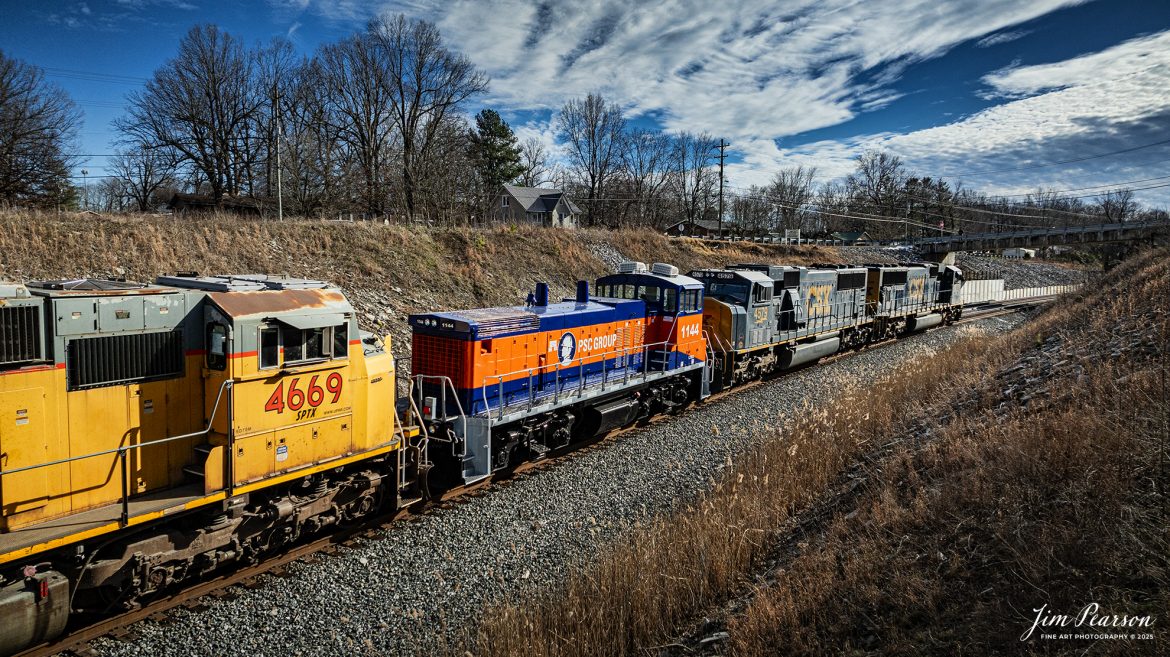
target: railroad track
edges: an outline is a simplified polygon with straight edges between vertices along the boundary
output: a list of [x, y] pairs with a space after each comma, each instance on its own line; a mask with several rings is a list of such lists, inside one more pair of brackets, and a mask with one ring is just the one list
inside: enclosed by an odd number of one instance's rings
[[[516, 480], [559, 465], [570, 459], [590, 453], [631, 436], [652, 425], [671, 419], [672, 415], [662, 414], [647, 421], [552, 451], [543, 459], [522, 463], [475, 484], [450, 489], [431, 499], [407, 508], [369, 518], [356, 525], [341, 528], [275, 555], [257, 564], [239, 567], [177, 591], [156, 597], [143, 607], [96, 620], [80, 622], [62, 638], [27, 649], [13, 657], [42, 657], [67, 653], [83, 657], [96, 654], [88, 644], [98, 638], [107, 637], [119, 640], [133, 640], [132, 625], [145, 620], [166, 622], [169, 612], [181, 608], [196, 610], [205, 605], [204, 600], [233, 596], [232, 587], [256, 588], [263, 585], [264, 576], [288, 576], [287, 568], [295, 562], [314, 563], [320, 555], [329, 556], [367, 540], [377, 540], [381, 533], [395, 524], [443, 511], [487, 493], [494, 487], [508, 485]], [[1056, 299], [1055, 295], [980, 306], [969, 309], [955, 325], [970, 323], [1017, 312]], [[886, 340], [854, 350], [839, 353], [785, 372], [793, 372], [842, 359], [860, 351], [880, 348], [896, 340]], [[775, 379], [770, 377], [713, 394], [704, 403], [716, 402], [729, 395], [763, 385]]]

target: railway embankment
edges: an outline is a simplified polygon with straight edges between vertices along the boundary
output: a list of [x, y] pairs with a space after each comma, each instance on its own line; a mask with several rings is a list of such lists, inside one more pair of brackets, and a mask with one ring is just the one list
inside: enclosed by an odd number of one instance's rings
[[769, 245], [745, 243], [718, 244], [688, 239], [672, 239], [648, 230], [570, 230], [508, 225], [478, 228], [303, 220], [266, 221], [224, 217], [175, 218], [168, 216], [27, 213], [0, 210], [0, 281], [96, 277], [151, 281], [159, 275], [183, 271], [206, 273], [280, 273], [329, 281], [341, 287], [360, 314], [360, 323], [364, 329], [393, 335], [396, 355], [409, 353], [409, 331], [405, 318], [412, 312], [521, 304], [538, 280], [550, 283], [553, 298], [572, 297], [576, 281], [610, 273], [621, 259], [670, 262], [683, 271], [735, 262], [760, 261], [806, 264], [836, 261], [840, 256], [830, 247]]
[[980, 654], [1167, 654], [1170, 563], [1166, 527], [1170, 418], [1167, 347], [1170, 336], [1170, 262], [1161, 250], [1142, 253], [1115, 269], [1098, 286], [1067, 297], [1013, 332], [958, 342], [932, 355], [892, 367], [878, 382], [859, 381], [831, 399], [795, 415], [725, 470], [711, 489], [669, 514], [630, 531], [600, 549], [600, 556], [540, 595], [494, 608], [479, 629], [476, 654], [613, 655], [650, 652], [663, 655]]

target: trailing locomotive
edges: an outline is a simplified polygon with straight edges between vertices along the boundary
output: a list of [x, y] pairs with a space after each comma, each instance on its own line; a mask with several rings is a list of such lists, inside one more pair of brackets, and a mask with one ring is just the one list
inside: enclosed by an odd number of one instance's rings
[[753, 264], [681, 274], [669, 264], [622, 263], [617, 273], [578, 284], [575, 298], [550, 303], [548, 286], [541, 283], [523, 306], [412, 314], [412, 370], [409, 395], [396, 404], [395, 364], [387, 342], [358, 329], [353, 309], [340, 291], [322, 282], [260, 275], [204, 277], [191, 274], [160, 278], [154, 285], [93, 280], [0, 285], [0, 619], [0, 656], [60, 635], [71, 614], [132, 608], [156, 593], [229, 564], [251, 562], [325, 527], [416, 502], [432, 487], [464, 485], [584, 438], [683, 408], [721, 389], [870, 342], [952, 321], [959, 315], [960, 270], [932, 265], [803, 268]]
[[695, 270], [689, 275], [703, 282], [707, 296], [703, 320], [712, 348], [711, 379], [713, 389], [717, 390], [819, 359], [839, 351], [954, 321], [960, 316], [961, 271], [955, 267], [928, 263], [900, 265], [790, 267], [761, 264], [740, 264], [721, 269]]

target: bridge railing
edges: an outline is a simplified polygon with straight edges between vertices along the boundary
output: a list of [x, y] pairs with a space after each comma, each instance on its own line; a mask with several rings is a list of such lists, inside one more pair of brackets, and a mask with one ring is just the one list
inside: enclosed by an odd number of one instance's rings
[[1054, 227], [1017, 227], [999, 232], [991, 232], [956, 234], [934, 237], [915, 238], [909, 241], [915, 244], [940, 244], [979, 240], [1002, 239], [1094, 233], [1101, 233], [1136, 230], [1147, 228], [1170, 227], [1170, 222], [1162, 220], [1146, 220], [1142, 221], [1121, 222], [1076, 226]]

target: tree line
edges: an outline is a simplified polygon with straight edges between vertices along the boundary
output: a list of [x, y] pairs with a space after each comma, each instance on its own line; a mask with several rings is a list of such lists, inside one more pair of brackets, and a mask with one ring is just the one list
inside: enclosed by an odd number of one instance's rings
[[[627, 119], [620, 105], [595, 93], [567, 101], [556, 115], [556, 154], [537, 138], [521, 140], [497, 112], [487, 108], [468, 118], [467, 107], [488, 89], [489, 77], [468, 58], [446, 46], [435, 24], [398, 15], [378, 17], [357, 32], [302, 56], [284, 38], [253, 46], [211, 24], [193, 27], [179, 42], [176, 54], [127, 97], [127, 111], [113, 123], [118, 135], [117, 155], [108, 162], [109, 175], [79, 187], [69, 173], [80, 161], [74, 153], [81, 112], [37, 67], [0, 55], [0, 205], [45, 207], [78, 205], [109, 211], [154, 210], [178, 191], [207, 195], [216, 205], [233, 198], [259, 199], [274, 211], [278, 187], [284, 215], [323, 217], [345, 215], [446, 224], [480, 223], [492, 219], [502, 184], [564, 188], [582, 211], [581, 224], [612, 227], [692, 225], [719, 220], [719, 140], [707, 133], [653, 131]], [[776, 171], [768, 184], [726, 191], [724, 219], [729, 230], [744, 235], [776, 234], [799, 228], [805, 236], [861, 229], [876, 238], [1007, 229], [1015, 226], [1090, 223], [1150, 216], [1126, 189], [1086, 200], [1041, 191], [1019, 200], [984, 195], [937, 178], [912, 173], [896, 155], [867, 151], [856, 158], [854, 172], [841, 181], [818, 182], [816, 168], [790, 167]]]

